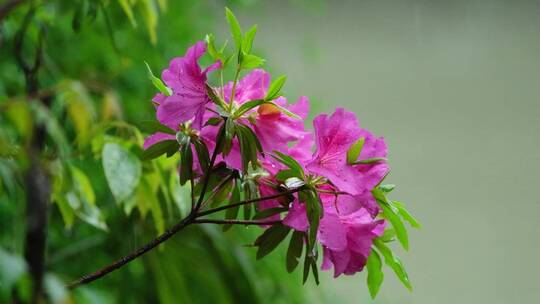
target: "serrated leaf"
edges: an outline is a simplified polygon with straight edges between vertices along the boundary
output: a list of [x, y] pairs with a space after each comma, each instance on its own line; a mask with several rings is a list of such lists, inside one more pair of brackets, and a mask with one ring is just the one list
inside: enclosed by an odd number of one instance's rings
[[382, 270], [382, 262], [380, 257], [378, 253], [373, 249], [372, 249], [366, 263], [366, 267], [368, 272], [367, 277], [367, 283], [370, 294], [372, 299], [375, 299], [376, 296], [384, 279], [384, 274]]
[[291, 228], [280, 223], [281, 224], [276, 224], [269, 228], [260, 236], [256, 240], [254, 244], [258, 247], [257, 256], [257, 260], [262, 258], [274, 250], [285, 238], [288, 234]]
[[361, 138], [351, 145], [347, 152], [347, 163], [349, 164], [353, 164], [358, 158], [361, 153], [365, 141], [365, 137], [361, 137]]
[[240, 25], [237, 19], [233, 13], [229, 8], [225, 8], [226, 14], [226, 18], [230, 26], [231, 33], [233, 38], [235, 42], [236, 48], [241, 52], [243, 35], [242, 32]]
[[145, 64], [147, 68], [148, 77], [151, 81], [152, 83], [160, 92], [166, 96], [171, 96], [172, 92], [172, 90], [165, 85], [162, 81], [162, 80], [155, 76], [152, 71], [148, 63], [145, 60]]
[[299, 262], [301, 256], [304, 243], [303, 233], [299, 231], [294, 231], [290, 240], [289, 246], [287, 252], [286, 267], [288, 272], [291, 273], [298, 266]]
[[106, 143], [102, 151], [102, 163], [108, 185], [116, 201], [120, 203], [127, 199], [132, 195], [140, 180], [142, 169], [140, 160], [128, 150], [122, 146], [116, 143]]
[[383, 256], [387, 265], [390, 266], [398, 278], [403, 284], [406, 288], [412, 291], [412, 286], [408, 277], [408, 275], [400, 259], [396, 256], [394, 254], [388, 246], [379, 240], [375, 238], [374, 243], [376, 247], [380, 252]]
[[264, 98], [267, 102], [268, 101], [275, 99], [279, 94], [286, 80], [286, 76], [282, 75], [272, 82], [269, 88], [266, 97]]

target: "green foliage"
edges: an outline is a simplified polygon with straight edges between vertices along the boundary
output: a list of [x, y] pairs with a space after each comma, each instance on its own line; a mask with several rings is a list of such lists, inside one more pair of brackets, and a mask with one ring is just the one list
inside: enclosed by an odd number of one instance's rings
[[[25, 42], [24, 56], [30, 58], [37, 39], [37, 23], [46, 25], [44, 64], [38, 72], [39, 92], [30, 102], [26, 96], [24, 77], [13, 57], [14, 39], [30, 3], [23, 4], [2, 22], [2, 46], [0, 50], [0, 232], [0, 274], [0, 302], [8, 302], [14, 290], [21, 300], [27, 300], [31, 293], [30, 282], [22, 256], [25, 230], [24, 211], [25, 205], [24, 174], [29, 162], [27, 150], [35, 125], [45, 125], [45, 146], [42, 157], [51, 178], [51, 198], [47, 258], [46, 290], [51, 301], [61, 303], [133, 303], [148, 302], [177, 303], [179, 298], [192, 302], [230, 303], [243, 298], [253, 303], [302, 302], [303, 296], [296, 276], [285, 276], [283, 250], [277, 247], [276, 252], [255, 265], [251, 249], [240, 246], [253, 240], [260, 229], [232, 229], [225, 235], [210, 227], [190, 229], [123, 270], [94, 284], [69, 292], [62, 288], [66, 282], [116, 259], [169, 227], [190, 211], [189, 184], [180, 186], [177, 164], [187, 152], [181, 153], [178, 141], [172, 140], [161, 146], [143, 151], [141, 128], [176, 135], [174, 131], [155, 122], [144, 122], [153, 117], [153, 106], [150, 100], [154, 91], [148, 80], [164, 94], [170, 91], [148, 67], [162, 67], [185, 46], [194, 42], [195, 37], [210, 29], [211, 23], [193, 21], [192, 14], [208, 21], [210, 5], [194, 1], [132, 0], [104, 1], [40, 1]], [[245, 70], [260, 65], [263, 59], [251, 53], [256, 27], [252, 27], [241, 39]], [[234, 179], [232, 194], [226, 203], [234, 203], [244, 198], [241, 189], [249, 189], [246, 198], [257, 197], [258, 192], [246, 176], [246, 180]], [[244, 153], [258, 154], [260, 145], [247, 130], [235, 125], [235, 135], [238, 128], [244, 143]], [[196, 140], [191, 142], [203, 168], [209, 161], [208, 148]], [[209, 52], [223, 60], [225, 66], [231, 57], [225, 54], [227, 42]], [[230, 218], [238, 218], [240, 211], [236, 207], [225, 215]]]

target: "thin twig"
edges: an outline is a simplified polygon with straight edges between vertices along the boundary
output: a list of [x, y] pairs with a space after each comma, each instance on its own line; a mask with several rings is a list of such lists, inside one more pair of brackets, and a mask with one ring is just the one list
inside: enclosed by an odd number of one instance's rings
[[277, 194], [263, 197], [256, 198], [239, 202], [234, 204], [226, 205], [212, 209], [200, 212], [197, 216], [200, 217], [210, 214], [211, 214], [224, 210], [244, 205], [258, 202], [277, 198], [304, 190], [306, 188], [303, 186], [298, 188], [297, 188], [278, 193]]
[[86, 284], [96, 280], [120, 268], [127, 264], [133, 260], [149, 251], [165, 241], [184, 228], [193, 223], [194, 218], [194, 214], [192, 213], [159, 236], [130, 254], [121, 258], [115, 262], [104, 267], [90, 274], [82, 276], [82, 277], [72, 282], [67, 286], [69, 289], [73, 289], [83, 284]]
[[267, 221], [246, 220], [226, 219], [196, 219], [192, 222], [198, 224], [216, 224], [249, 225], [270, 225], [277, 224], [281, 222], [281, 220]]

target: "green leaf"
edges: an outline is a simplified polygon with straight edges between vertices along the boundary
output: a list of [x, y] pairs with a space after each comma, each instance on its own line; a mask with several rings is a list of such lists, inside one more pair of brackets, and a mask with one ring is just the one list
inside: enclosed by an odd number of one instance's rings
[[136, 21], [134, 17], [133, 11], [130, 2], [129, 4], [129, 0], [118, 0], [118, 1], [124, 12], [128, 18], [133, 27], [136, 27], [137, 25]]
[[180, 184], [183, 185], [193, 177], [193, 158], [191, 146], [189, 143], [185, 143], [180, 147], [181, 151], [180, 150], [181, 155], [180, 178]]
[[230, 9], [226, 7], [225, 9], [226, 13], [226, 17], [228, 22], [229, 23], [232, 36], [235, 42], [236, 47], [241, 53], [242, 45], [242, 36], [243, 36], [241, 28], [239, 23], [237, 19], [233, 13]]
[[238, 118], [248, 111], [262, 104], [266, 103], [266, 101], [261, 99], [256, 99], [258, 100], [252, 100], [244, 103], [235, 111], [234, 116], [234, 117]]
[[243, 52], [246, 52], [244, 53], [249, 54], [251, 51], [255, 35], [256, 35], [257, 29], [257, 25], [253, 25], [246, 33], [242, 44]]
[[209, 54], [214, 60], [218, 60], [222, 57], [219, 51], [216, 49], [215, 44], [215, 39], [213, 34], [207, 34], [205, 38], [205, 39], [207, 46], [207, 50]]
[[394, 207], [398, 209], [398, 214], [411, 225], [411, 227], [418, 229], [420, 229], [422, 226], [420, 222], [406, 210], [405, 205], [402, 203], [398, 201], [392, 201], [392, 203], [391, 203]]
[[278, 172], [275, 176], [275, 179], [283, 182], [288, 179], [294, 177], [300, 178], [302, 176], [300, 175], [299, 175], [297, 171], [290, 169], [286, 169], [288, 170], [283, 170]]
[[69, 166], [70, 170], [73, 180], [73, 188], [80, 198], [81, 198], [91, 205], [95, 205], [95, 194], [92, 186], [89, 179], [83, 171], [74, 166]]
[[147, 28], [150, 38], [152, 44], [157, 44], [157, 32], [158, 14], [156, 6], [153, 0], [140, 0], [136, 2], [139, 4], [140, 11]]
[[286, 80], [286, 76], [282, 75], [272, 82], [270, 86], [267, 94], [265, 98], [263, 98], [267, 101], [269, 101], [275, 99], [279, 94]]
[[172, 135], [176, 135], [176, 131], [175, 131], [164, 125], [163, 125], [156, 121], [145, 121], [141, 122], [141, 128], [150, 133], [159, 132]]
[[240, 152], [241, 152], [243, 168], [244, 172], [248, 171], [250, 163], [254, 168], [258, 163], [258, 151], [262, 153], [262, 147], [257, 137], [250, 128], [241, 124], [236, 124], [236, 132], [240, 145]]
[[223, 120], [219, 117], [213, 117], [209, 119], [205, 124], [205, 126], [211, 125], [212, 126], [216, 126]]
[[0, 292], [1, 290], [0, 296], [5, 294], [9, 294], [13, 285], [27, 272], [27, 266], [25, 261], [22, 256], [15, 255], [8, 252], [1, 248], [0, 249]]
[[301, 256], [304, 243], [303, 238], [303, 233], [299, 231], [294, 231], [290, 240], [290, 241], [287, 253], [286, 266], [288, 272], [291, 273], [298, 266], [299, 262]]
[[171, 155], [177, 152], [179, 148], [179, 143], [175, 140], [164, 140], [153, 145], [143, 151], [141, 158], [141, 160], [150, 160], [158, 157], [164, 154]]
[[370, 294], [372, 299], [375, 299], [376, 296], [384, 279], [384, 274], [382, 270], [382, 262], [380, 257], [378, 253], [373, 249], [372, 249], [367, 261], [366, 265], [368, 273], [367, 276], [367, 283]]
[[142, 168], [140, 160], [128, 150], [122, 146], [116, 143], [106, 143], [102, 152], [102, 162], [107, 182], [112, 193], [118, 203], [122, 202], [129, 198], [133, 193], [139, 182], [141, 176]]
[[275, 155], [271, 156], [286, 166], [292, 170], [293, 170], [296, 176], [304, 177], [304, 172], [302, 166], [293, 158], [289, 156], [278, 151], [274, 151]]
[[200, 166], [203, 170], [208, 167], [210, 160], [208, 149], [206, 145], [203, 141], [199, 139], [195, 139], [193, 142], [194, 145], [196, 150]]
[[379, 204], [383, 211], [382, 216], [390, 222], [396, 233], [397, 238], [405, 250], [408, 250], [409, 246], [407, 230], [398, 214], [398, 209], [390, 205], [383, 204]]
[[352, 165], [367, 164], [371, 164], [383, 161], [387, 161], [387, 158], [381, 157], [377, 157], [373, 158], [370, 158], [353, 162]]
[[257, 68], [265, 63], [264, 59], [255, 55], [250, 54], [244, 56], [240, 66], [241, 69], [247, 69], [245, 70]]
[[63, 282], [55, 275], [50, 273], [46, 273], [44, 279], [44, 288], [48, 297], [51, 302], [49, 303], [71, 303], [69, 293], [64, 282]]
[[233, 144], [232, 141], [235, 135], [236, 129], [235, 124], [233, 119], [228, 118], [225, 122], [225, 135], [222, 152], [224, 156], [227, 156], [230, 152]]
[[[235, 185], [233, 188], [229, 202], [229, 204], [235, 204], [239, 202], [240, 200], [240, 195], [242, 191], [242, 187], [241, 183], [238, 179], [235, 181]], [[236, 219], [238, 216], [239, 211], [239, 207], [233, 207], [235, 208], [230, 208], [226, 210], [225, 215], [225, 219]], [[231, 224], [227, 224], [222, 226], [224, 232], [225, 231], [229, 230], [232, 226]]]
[[310, 260], [311, 258], [309, 254], [309, 251], [306, 247], [306, 251], [304, 256], [304, 260], [303, 277], [303, 284], [305, 284], [309, 276], [309, 271], [312, 265], [311, 261]]
[[379, 185], [381, 186], [377, 187], [385, 193], [389, 193], [397, 186], [393, 184], [382, 184], [384, 185]]
[[361, 153], [365, 141], [365, 137], [361, 137], [361, 138], [356, 141], [356, 142], [352, 144], [347, 152], [347, 163], [349, 164], [353, 164], [358, 158]]
[[145, 64], [147, 68], [148, 76], [152, 83], [160, 92], [166, 96], [171, 96], [172, 92], [172, 90], [165, 85], [161, 80], [154, 75], [148, 63], [146, 61]]
[[398, 278], [403, 284], [406, 288], [412, 291], [412, 286], [409, 279], [406, 271], [400, 259], [396, 256], [394, 254], [385, 243], [375, 238], [374, 243], [376, 247], [380, 252], [383, 256], [387, 265], [390, 266]]
[[257, 259], [261, 259], [275, 249], [285, 238], [288, 234], [291, 228], [282, 224], [276, 224], [266, 230], [262, 235], [257, 238], [254, 244], [258, 247], [257, 255]]

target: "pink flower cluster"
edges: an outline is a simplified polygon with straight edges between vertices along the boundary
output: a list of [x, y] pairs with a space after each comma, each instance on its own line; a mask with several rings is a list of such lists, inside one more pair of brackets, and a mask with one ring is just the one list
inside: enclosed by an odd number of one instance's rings
[[[284, 114], [279, 107], [269, 104], [260, 105], [237, 118], [237, 122], [251, 128], [258, 138], [265, 153], [281, 152], [294, 158], [302, 167], [305, 173], [312, 180], [316, 180], [324, 215], [320, 221], [317, 238], [323, 249], [322, 270], [334, 268], [334, 276], [353, 274], [362, 270], [370, 253], [373, 239], [382, 235], [386, 221], [376, 218], [380, 211], [372, 192], [388, 172], [386, 161], [360, 162], [369, 159], [384, 159], [387, 155], [387, 147], [382, 137], [377, 137], [361, 127], [354, 113], [338, 107], [332, 115], [320, 114], [313, 120], [314, 132], [306, 129], [304, 123], [309, 111], [308, 97], [302, 97], [291, 105], [285, 97], [279, 97], [273, 102], [302, 118], [298, 119]], [[180, 125], [188, 122], [211, 151], [215, 150], [217, 134], [220, 126], [206, 125], [208, 120], [219, 115], [206, 90], [207, 74], [219, 68], [219, 61], [203, 70], [197, 60], [206, 52], [206, 43], [198, 42], [188, 50], [184, 57], [174, 58], [162, 74], [162, 79], [173, 92], [170, 96], [159, 94], [154, 97], [158, 122], [178, 132]], [[236, 108], [247, 102], [265, 97], [269, 88], [270, 74], [261, 69], [254, 69], [238, 81], [232, 102]], [[296, 195], [287, 213], [270, 217], [298, 231], [306, 231], [310, 228], [305, 205]], [[242, 170], [242, 157], [238, 141], [234, 138], [230, 154], [219, 155], [217, 160], [223, 162], [231, 169]], [[260, 154], [260, 165], [270, 174], [264, 179], [277, 183], [275, 175], [286, 167], [271, 157]], [[158, 132], [148, 137], [143, 145], [145, 149], [163, 140], [175, 139], [174, 135]], [[351, 146], [363, 138], [363, 144], [360, 155], [354, 164], [347, 160], [347, 153]], [[228, 83], [223, 87], [213, 88], [217, 94], [224, 92], [222, 98], [229, 103], [234, 84]], [[266, 183], [260, 183], [259, 189], [262, 195], [277, 192]], [[279, 201], [266, 201], [259, 204], [260, 209], [280, 207]]]

